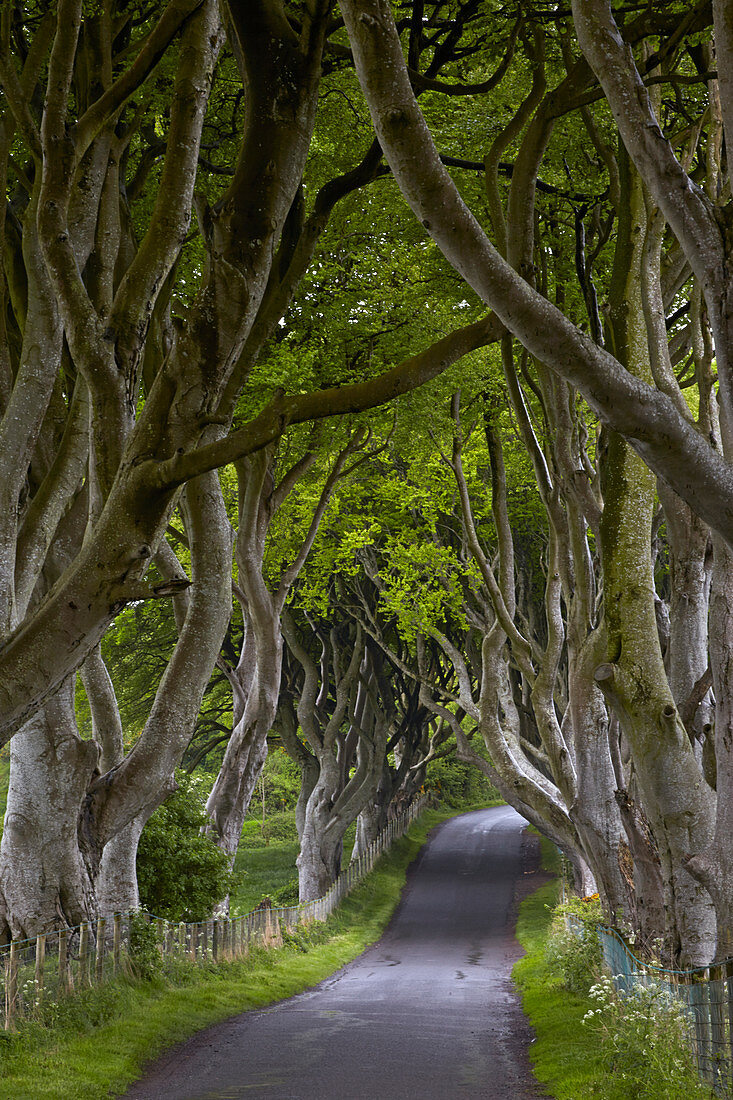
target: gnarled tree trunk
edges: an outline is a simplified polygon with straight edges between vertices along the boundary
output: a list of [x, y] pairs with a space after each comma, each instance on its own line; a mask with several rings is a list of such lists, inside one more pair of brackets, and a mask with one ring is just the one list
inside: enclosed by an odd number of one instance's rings
[[70, 678], [11, 741], [11, 776], [0, 853], [0, 937], [30, 938], [60, 925], [72, 926], [96, 916], [98, 910], [94, 882], [100, 856], [93, 839], [79, 832], [84, 802], [99, 759], [99, 746], [93, 741], [83, 741], [77, 734], [74, 710], [74, 679]]

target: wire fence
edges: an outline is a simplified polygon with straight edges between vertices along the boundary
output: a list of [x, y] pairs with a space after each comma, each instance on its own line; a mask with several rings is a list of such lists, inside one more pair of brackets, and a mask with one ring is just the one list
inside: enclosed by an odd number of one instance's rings
[[[117, 976], [134, 974], [134, 940], [136, 923], [142, 918], [141, 912], [117, 913], [74, 927], [52, 931], [28, 940], [15, 941], [0, 950], [0, 1025], [11, 1032], [22, 1019], [37, 1016], [61, 999]], [[371, 871], [376, 861], [425, 809], [429, 795], [423, 794], [394, 817], [365, 851], [344, 869], [323, 897], [295, 906], [276, 908], [265, 905], [237, 918], [211, 918], [200, 922], [174, 923], [143, 912], [142, 917], [154, 930], [157, 950], [160, 956], [202, 965], [241, 957], [254, 945], [270, 946], [282, 944], [282, 932], [316, 920], [325, 921], [355, 885]]]
[[688, 1043], [695, 1057], [700, 1078], [722, 1096], [733, 1097], [733, 958], [707, 967], [680, 971], [653, 966], [643, 962], [636, 957], [617, 929], [599, 926], [598, 935], [604, 962], [610, 971], [617, 991], [631, 993], [635, 985], [661, 987], [682, 1004]]

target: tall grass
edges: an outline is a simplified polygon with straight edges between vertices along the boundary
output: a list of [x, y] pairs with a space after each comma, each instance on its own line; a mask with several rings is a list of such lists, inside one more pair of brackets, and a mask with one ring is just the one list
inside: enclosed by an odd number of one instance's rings
[[[231, 910], [235, 916], [250, 912], [267, 896], [280, 905], [296, 904], [298, 900], [296, 860], [299, 852], [299, 846], [294, 810], [286, 810], [269, 816], [265, 821], [252, 817], [245, 822], [234, 866], [236, 884], [230, 895]], [[343, 847], [343, 866], [348, 864], [354, 842], [356, 827], [353, 823], [346, 832]]]

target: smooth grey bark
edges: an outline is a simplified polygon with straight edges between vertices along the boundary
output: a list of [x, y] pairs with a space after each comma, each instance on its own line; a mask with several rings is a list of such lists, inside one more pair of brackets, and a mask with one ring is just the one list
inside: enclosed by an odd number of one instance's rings
[[733, 684], [730, 679], [733, 666], [733, 555], [721, 539], [715, 539], [713, 576], [710, 607], [710, 656], [715, 698], [716, 807], [714, 836], [707, 845], [693, 852], [686, 869], [710, 892], [715, 908], [717, 931], [717, 958], [727, 957], [733, 950], [733, 863], [730, 840], [733, 823]]
[[268, 622], [262, 619], [254, 629], [251, 618], [245, 627], [245, 638], [238, 665], [229, 678], [236, 676], [237, 686], [234, 695], [233, 725], [222, 765], [208, 800], [206, 809], [211, 821], [209, 833], [234, 861], [244, 820], [258, 779], [267, 756], [267, 736], [271, 729], [276, 714], [282, 657], [282, 643], [277, 618], [270, 618]]
[[128, 912], [138, 909], [140, 905], [137, 877], [136, 861], [139, 840], [149, 814], [143, 812], [107, 841], [103, 849], [95, 882], [96, 904], [100, 913], [107, 914], [118, 912]]
[[[709, 528], [663, 484], [658, 489], [666, 517], [670, 560], [670, 579], [668, 669], [669, 683], [677, 705], [682, 713], [708, 668], [708, 615], [712, 566], [712, 551]], [[686, 727], [691, 738], [701, 743], [712, 731], [713, 707], [709, 695], [697, 702], [689, 715], [684, 714]]]
[[86, 660], [83, 677], [92, 712], [94, 739], [84, 742], [77, 733], [73, 701], [73, 679], [24, 728], [11, 744], [11, 778], [6, 824], [0, 849], [0, 888], [6, 932], [29, 936], [60, 925], [76, 925], [101, 913], [128, 909], [137, 903], [135, 859], [140, 830], [151, 813], [174, 787], [174, 772], [192, 734], [201, 699], [222, 643], [230, 612], [231, 535], [217, 475], [207, 475], [189, 484], [184, 507], [192, 552], [193, 583], [180, 636], [156, 694], [152, 712], [135, 747], [124, 756], [122, 733], [113, 687], [98, 649]]
[[173, 789], [173, 774], [191, 738], [203, 695], [221, 647], [231, 611], [230, 582], [232, 535], [217, 475], [208, 474], [190, 483], [186, 489], [184, 510], [191, 549], [192, 581], [184, 622], [175, 647], [157, 690], [149, 718], [137, 743], [121, 762], [96, 781], [90, 790], [89, 813], [103, 842], [123, 828], [142, 812], [151, 813], [164, 793]]
[[300, 900], [305, 901], [323, 896], [340, 870], [344, 832], [367, 804], [374, 799], [382, 770], [389, 728], [394, 716], [385, 693], [378, 689], [379, 673], [373, 664], [361, 628], [357, 626], [354, 637], [341, 637], [336, 627], [320, 635], [322, 654], [320, 667], [301, 638], [291, 614], [286, 611], [283, 616], [284, 634], [289, 650], [302, 668], [302, 687], [297, 706], [297, 717], [305, 744], [293, 753], [294, 746], [284, 739], [284, 747], [297, 759], [308, 753], [308, 770], [303, 768], [304, 779], [311, 783], [317, 766], [317, 774], [305, 804], [300, 832], [301, 846], [297, 862]]
[[[650, 97], [641, 80], [631, 51], [624, 41], [614, 20], [610, 4], [600, 0], [573, 0], [573, 18], [581, 49], [597, 76], [629, 155], [680, 244], [704, 293], [716, 349], [722, 410], [729, 419], [733, 411], [733, 395], [731, 353], [733, 346], [733, 324], [728, 303], [730, 298], [730, 245], [717, 214], [715, 203], [690, 177], [662, 132]], [[718, 72], [724, 72], [731, 55], [730, 23], [725, 3], [713, 3]], [[726, 76], [719, 84], [723, 126], [726, 130], [732, 120], [730, 82]], [[697, 510], [694, 499], [687, 502]]]
[[[548, 639], [544, 654], [532, 653], [531, 663], [518, 661], [523, 702], [531, 708], [545, 759], [577, 831], [585, 862], [591, 868], [607, 913], [630, 917], [628, 890], [620, 865], [624, 831], [614, 793], [615, 781], [608, 740], [608, 714], [592, 675], [595, 650], [595, 575], [588, 543], [588, 528], [597, 533], [602, 503], [589, 485], [589, 460], [581, 445], [583, 435], [572, 389], [548, 370], [541, 359], [534, 362], [548, 430], [544, 448], [537, 435], [515, 363], [512, 341], [506, 335], [502, 343], [502, 362], [508, 395], [533, 470], [550, 529], [543, 626]], [[535, 286], [535, 196], [537, 175], [563, 96], [577, 90], [578, 65], [568, 64], [568, 75], [558, 88], [545, 95], [543, 41], [539, 32], [529, 55], [533, 68], [532, 86], [524, 102], [491, 150], [489, 160], [497, 158], [496, 143], [515, 140], [527, 123], [514, 166], [505, 217], [495, 172], [487, 175], [487, 188], [498, 251], [529, 284]], [[506, 505], [506, 486], [500, 439], [490, 427], [486, 430], [492, 469], [492, 503], [504, 576], [500, 585], [508, 613], [514, 615], [513, 599], [505, 597], [514, 591], [513, 551]], [[593, 299], [593, 287], [584, 271], [586, 298]], [[617, 182], [613, 157], [605, 155], [612, 178]], [[461, 494], [464, 516], [470, 506], [465, 488]], [[473, 556], [479, 552], [474, 532], [470, 533]], [[567, 683], [567, 700], [561, 699], [563, 678]], [[522, 366], [525, 373], [529, 360], [525, 351]], [[560, 724], [557, 710], [565, 710]]]
[[31, 938], [60, 924], [74, 926], [97, 915], [94, 881], [96, 862], [94, 845], [78, 830], [88, 789], [98, 763], [100, 749], [94, 741], [83, 741], [75, 731], [74, 685], [72, 677], [11, 742], [11, 773], [0, 853], [0, 940]]
[[364, 807], [360, 812], [356, 820], [356, 830], [353, 848], [351, 854], [351, 860], [359, 859], [369, 848], [371, 844], [375, 841], [383, 827], [382, 822], [382, 807], [376, 802], [372, 802]]
[[373, 800], [378, 784], [386, 745], [389, 721], [388, 717], [374, 711], [368, 702], [363, 711], [355, 716], [359, 726], [354, 771], [350, 778], [343, 773], [349, 766], [347, 747], [341, 760], [332, 754], [318, 754], [319, 775], [306, 806], [298, 864], [300, 901], [306, 901], [323, 895], [336, 878], [340, 870], [344, 835], [348, 827]]
[[[619, 435], [611, 432], [600, 450], [604, 507], [599, 530], [604, 583], [603, 619], [607, 660], [596, 668], [596, 679], [616, 713], [631, 750], [635, 771], [662, 862], [664, 884], [669, 896], [665, 930], [674, 957], [679, 953], [688, 965], [700, 965], [714, 957], [715, 939], [710, 899], [684, 868], [687, 857], [709, 843], [715, 799], [705, 782], [671, 692], [662, 657], [657, 628], [651, 546], [656, 481], [651, 472]], [[642, 292], [643, 242], [648, 214], [638, 176], [621, 158], [623, 193], [628, 197], [620, 222], [610, 300], [609, 320], [617, 353], [632, 373], [650, 378], [651, 368]]]

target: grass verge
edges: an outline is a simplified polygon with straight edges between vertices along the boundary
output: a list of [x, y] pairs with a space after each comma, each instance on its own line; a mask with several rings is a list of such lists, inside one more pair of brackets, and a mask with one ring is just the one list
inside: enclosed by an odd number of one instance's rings
[[[628, 1073], [623, 1053], [600, 1042], [596, 1031], [582, 1022], [586, 1013], [597, 1006], [590, 998], [569, 992], [547, 960], [546, 946], [553, 910], [558, 902], [559, 882], [555, 880], [543, 886], [520, 904], [516, 935], [527, 954], [514, 965], [513, 976], [520, 991], [524, 1010], [537, 1036], [530, 1052], [535, 1075], [548, 1095], [559, 1100], [627, 1100], [632, 1094], [650, 1100], [687, 1100], [713, 1098], [713, 1094], [690, 1074], [680, 1092], [679, 1085], [670, 1085], [663, 1074], [640, 1090], [632, 1084], [634, 1073]], [[558, 856], [553, 846], [543, 839], [543, 866], [550, 871], [558, 870]]]
[[527, 954], [514, 965], [513, 977], [521, 993], [523, 1009], [529, 1018], [536, 1035], [536, 1042], [532, 1044], [531, 1055], [535, 1075], [550, 1095], [558, 1100], [585, 1100], [590, 1096], [602, 1096], [596, 1089], [608, 1072], [597, 1040], [582, 1022], [582, 1018], [591, 1007], [591, 1000], [570, 993], [560, 985], [558, 977], [550, 969], [545, 956], [545, 948], [552, 910], [557, 903], [559, 884], [555, 880], [543, 886], [521, 904], [517, 926], [517, 937]]
[[429, 830], [456, 811], [427, 811], [380, 861], [377, 867], [326, 922], [301, 931], [281, 948], [269, 950], [253, 949], [245, 959], [204, 969], [183, 965], [170, 975], [150, 982], [118, 981], [81, 993], [60, 1005], [50, 1027], [29, 1021], [17, 1035], [0, 1040], [0, 1100], [95, 1100], [120, 1094], [140, 1076], [147, 1061], [201, 1029], [235, 1014], [283, 999], [319, 982], [357, 956], [382, 934], [400, 899], [408, 868], [423, 845]]

